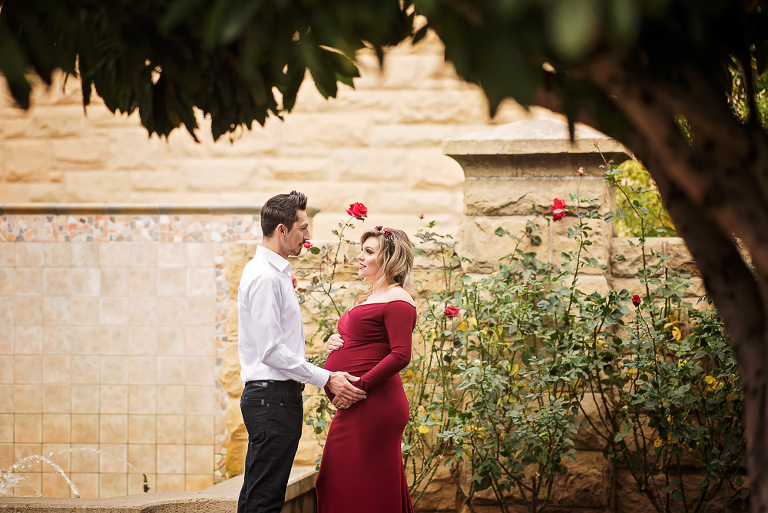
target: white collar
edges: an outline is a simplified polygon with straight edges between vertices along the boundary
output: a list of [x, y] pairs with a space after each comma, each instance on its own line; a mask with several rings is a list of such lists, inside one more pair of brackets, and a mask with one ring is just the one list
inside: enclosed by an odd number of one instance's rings
[[261, 245], [257, 247], [256, 255], [264, 259], [279, 271], [290, 276], [290, 271], [292, 268], [292, 264], [286, 259], [269, 249]]

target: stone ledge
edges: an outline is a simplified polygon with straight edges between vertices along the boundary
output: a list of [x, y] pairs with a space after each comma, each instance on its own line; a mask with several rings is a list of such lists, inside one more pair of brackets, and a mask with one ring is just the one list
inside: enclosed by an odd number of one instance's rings
[[[108, 498], [90, 499], [75, 499], [28, 497], [0, 498], [0, 513], [46, 513], [50, 512], [73, 513], [99, 513], [122, 512], [149, 513], [176, 513], [184, 512], [207, 513], [230, 513], [235, 511], [243, 479], [241, 475], [200, 491], [194, 492], [176, 492], [145, 494]], [[303, 499], [304, 494], [313, 493], [317, 472], [313, 466], [293, 466], [287, 489], [285, 511], [300, 511], [292, 507], [290, 501]]]
[[[257, 215], [261, 213], [262, 203], [242, 204], [143, 204], [121, 203], [6, 203], [0, 205], [0, 215], [35, 215], [39, 214], [60, 215], [219, 215]], [[320, 211], [319, 207], [308, 205], [307, 210], [308, 216], [312, 217]]]

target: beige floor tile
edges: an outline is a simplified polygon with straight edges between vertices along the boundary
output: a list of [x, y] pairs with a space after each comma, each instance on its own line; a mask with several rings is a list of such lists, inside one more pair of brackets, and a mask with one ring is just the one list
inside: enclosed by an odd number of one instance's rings
[[[185, 297], [159, 297], [157, 304], [157, 323], [161, 326], [171, 326], [182, 327], [186, 325], [187, 317], [187, 305]], [[182, 345], [184, 344], [182, 334]]]
[[[42, 467], [39, 459], [30, 458], [33, 456], [38, 456], [42, 454], [42, 444], [40, 443], [33, 444], [19, 443], [14, 443], [14, 465], [19, 463], [22, 465], [18, 469], [19, 472], [41, 472]], [[27, 458], [31, 459], [21, 462]]]
[[100, 380], [100, 356], [94, 355], [76, 355], [71, 360], [72, 384], [98, 384]]
[[127, 474], [100, 474], [100, 490], [99, 497], [101, 498], [116, 497], [127, 495]]
[[133, 268], [129, 270], [128, 285], [130, 296], [158, 296], [158, 268]]
[[199, 491], [214, 485], [214, 479], [212, 471], [211, 474], [205, 475], [191, 475], [187, 474], [185, 477], [186, 483], [186, 491]]
[[71, 297], [45, 297], [43, 304], [43, 324], [48, 325], [72, 325], [72, 302]]
[[129, 353], [133, 355], [150, 355], [154, 356], [158, 354], [158, 328], [154, 327], [132, 327], [130, 330], [130, 334]]
[[[97, 326], [74, 326], [70, 328], [72, 333], [71, 340], [71, 354], [76, 355], [93, 355], [101, 353], [101, 342], [102, 328]], [[78, 298], [73, 298], [73, 306], [75, 301]], [[95, 312], [98, 312], [98, 304]]]
[[15, 356], [6, 355], [0, 355], [0, 383], [7, 384], [13, 384], [15, 381]]
[[41, 296], [44, 292], [44, 274], [42, 268], [26, 267], [17, 267], [15, 274], [15, 293], [19, 296]]
[[212, 327], [186, 328], [186, 354], [189, 356], [215, 356], [215, 338], [216, 340], [215, 329]]
[[215, 298], [188, 297], [187, 300], [187, 311], [186, 326], [210, 326], [215, 323], [216, 309]]
[[0, 443], [9, 443], [14, 442], [14, 414], [0, 414]]
[[43, 437], [42, 441], [45, 443], [70, 443], [71, 441], [70, 433], [71, 423], [71, 416], [68, 414], [43, 414]]
[[187, 283], [187, 276], [185, 268], [158, 268], [157, 296], [182, 296], [186, 295]]
[[158, 318], [157, 305], [158, 301], [158, 297], [130, 297], [130, 308], [129, 323], [134, 326], [153, 326], [157, 324]]
[[80, 326], [97, 326], [100, 322], [100, 299], [97, 297], [82, 297], [76, 296], [72, 298], [72, 324]]
[[43, 385], [14, 385], [14, 412], [19, 413], [43, 413]]
[[43, 413], [71, 413], [71, 385], [43, 385]]
[[127, 401], [127, 385], [100, 385], [100, 397], [99, 401], [100, 407], [100, 413], [105, 414], [105, 413], [124, 414], [128, 414]]
[[17, 326], [14, 330], [14, 341], [15, 353], [20, 355], [25, 354], [29, 355], [36, 354], [42, 354], [43, 340], [43, 326]]
[[157, 357], [157, 383], [165, 385], [184, 384], [186, 381], [186, 370], [185, 359], [182, 357], [174, 356], [170, 357], [164, 356]]
[[214, 297], [216, 292], [215, 283], [215, 270], [212, 266], [208, 268], [187, 268], [187, 286], [186, 295], [190, 297]]
[[74, 444], [97, 444], [99, 441], [99, 415], [93, 414], [75, 414], [71, 416], [71, 442]]
[[70, 465], [72, 472], [93, 473], [98, 473], [99, 469], [99, 444], [72, 444], [72, 451], [70, 457]]
[[162, 386], [158, 386], [158, 414], [184, 414], [186, 409], [186, 398], [185, 391], [183, 386]]
[[99, 488], [99, 473], [73, 473], [70, 478], [80, 493], [80, 498], [98, 498], [99, 496], [98, 492]]
[[68, 296], [72, 294], [72, 276], [71, 269], [67, 268], [44, 268], [44, 294], [47, 296]]
[[19, 476], [23, 478], [23, 479], [19, 486], [14, 488], [14, 496], [19, 497], [30, 497], [39, 496], [42, 492], [42, 473], [30, 473], [18, 472]]
[[[155, 444], [157, 441], [157, 427], [158, 419], [156, 415], [146, 415], [130, 414], [128, 417], [128, 441], [132, 444]], [[174, 442], [174, 439], [169, 442]]]
[[128, 382], [128, 361], [127, 357], [119, 356], [101, 356], [100, 367], [101, 383], [108, 384], [124, 384]]
[[14, 448], [12, 443], [0, 443], [0, 469], [7, 470], [14, 462], [14, 457], [13, 450]]
[[125, 473], [127, 470], [127, 444], [100, 444], [100, 473]]
[[99, 413], [100, 405], [100, 389], [98, 385], [72, 385], [72, 414], [80, 414]]
[[[43, 443], [42, 450], [42, 455], [44, 456], [60, 467], [66, 473], [70, 473], [71, 451], [71, 447], [69, 443]], [[43, 463], [42, 468], [42, 473], [54, 473], [58, 472], [52, 465]]]
[[134, 468], [129, 468], [129, 472], [155, 473], [157, 446], [153, 444], [130, 444], [128, 450], [129, 458], [129, 462]]
[[[0, 299], [0, 320], [2, 320], [2, 324], [7, 324], [26, 325], [41, 325], [43, 322], [43, 297], [15, 297], [12, 310], [5, 304], [9, 299]], [[3, 312], [11, 314], [12, 321], [8, 323]]]
[[182, 327], [160, 327], [158, 330], [158, 339], [157, 344], [158, 350], [158, 354], [163, 355], [184, 355], [186, 344], [185, 338], [186, 334], [186, 329]]
[[158, 249], [159, 243], [144, 243], [134, 242], [130, 244], [130, 255], [129, 266], [134, 268], [149, 267], [157, 267], [158, 263]]
[[156, 446], [157, 448], [157, 474], [176, 474], [185, 472], [185, 445], [168, 445], [160, 444]]
[[128, 419], [127, 415], [115, 415], [103, 414], [99, 416], [99, 440], [101, 444], [124, 444], [128, 442]]
[[103, 326], [120, 326], [127, 325], [129, 320], [129, 299], [126, 297], [101, 297], [101, 314], [100, 321]]
[[100, 264], [99, 244], [95, 243], [71, 243], [72, 261], [72, 267], [82, 267], [86, 268], [91, 267], [98, 267]]
[[168, 475], [157, 474], [157, 493], [170, 492], [185, 491], [185, 478], [184, 474]]
[[128, 358], [128, 380], [129, 384], [139, 384], [148, 385], [157, 383], [157, 357], [153, 356], [134, 356]]
[[[156, 493], [157, 486], [156, 481], [156, 474], [129, 473], [128, 478], [128, 490], [129, 495], [133, 495], [147, 493]], [[149, 488], [146, 493], [144, 488], [145, 480], [145, 475], [146, 477], [146, 484]]]
[[129, 402], [128, 406], [130, 414], [155, 414], [157, 411], [157, 387], [154, 385], [129, 385]]
[[157, 265], [161, 268], [181, 268], [186, 267], [186, 248], [187, 244], [175, 243], [158, 243]]
[[56, 355], [45, 355], [43, 359], [44, 361], [44, 383], [49, 384], [69, 384], [71, 380], [70, 356]]
[[43, 352], [46, 354], [71, 354], [72, 350], [72, 338], [76, 332], [76, 329], [70, 326], [45, 326], [43, 329]]
[[0, 267], [0, 296], [13, 296], [16, 292], [16, 269], [12, 267]]
[[42, 414], [17, 414], [14, 415], [14, 442], [18, 444], [37, 444], [42, 442]]
[[185, 434], [183, 428], [185, 424], [185, 415], [157, 415], [157, 444], [185, 444]]
[[71, 244], [69, 243], [54, 242], [50, 243], [44, 243], [44, 263], [45, 267], [49, 267], [68, 268], [72, 266], [72, 257]]
[[78, 268], [72, 269], [72, 294], [75, 296], [99, 296], [101, 292], [101, 268], [87, 267], [85, 268]]
[[190, 415], [186, 417], [186, 436], [185, 440], [186, 444], [212, 445], [214, 440], [214, 417], [211, 415]]

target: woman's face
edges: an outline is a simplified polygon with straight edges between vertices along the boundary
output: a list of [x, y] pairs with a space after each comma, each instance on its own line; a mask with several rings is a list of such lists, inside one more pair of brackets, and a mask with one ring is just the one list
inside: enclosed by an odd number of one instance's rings
[[370, 237], [363, 242], [360, 253], [358, 256], [359, 266], [358, 275], [362, 278], [366, 278], [375, 279], [380, 268], [378, 257], [380, 249], [380, 244], [378, 237]]

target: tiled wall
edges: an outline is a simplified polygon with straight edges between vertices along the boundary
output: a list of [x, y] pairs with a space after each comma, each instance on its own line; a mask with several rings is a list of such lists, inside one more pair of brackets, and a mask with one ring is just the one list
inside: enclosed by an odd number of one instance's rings
[[[222, 349], [226, 339], [227, 284], [222, 273], [230, 242], [260, 238], [257, 215], [108, 216], [46, 215], [7, 216], [1, 216], [0, 237], [0, 469], [6, 470], [27, 455], [56, 453], [51, 457], [69, 475], [83, 497], [103, 497], [143, 493], [144, 473], [152, 492], [204, 489], [220, 479], [226, 436], [224, 419], [226, 395], [216, 384]], [[49, 464], [33, 463], [20, 471], [28, 479], [14, 491], [18, 495], [70, 496], [68, 485]]]

